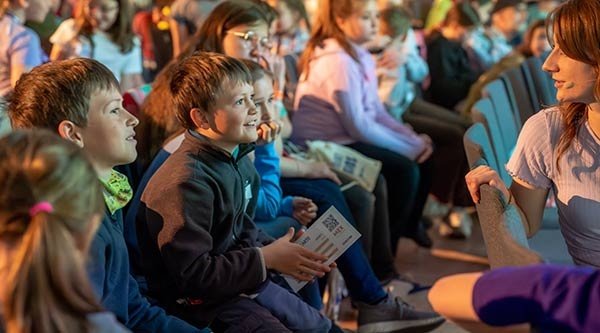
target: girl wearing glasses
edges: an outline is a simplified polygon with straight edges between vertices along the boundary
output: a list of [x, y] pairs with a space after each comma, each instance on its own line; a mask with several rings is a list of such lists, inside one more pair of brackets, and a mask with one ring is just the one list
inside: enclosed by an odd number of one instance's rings
[[121, 91], [137, 87], [143, 84], [142, 75], [142, 59], [140, 41], [133, 36], [132, 23], [133, 14], [129, 0], [84, 0], [76, 11], [75, 18], [64, 21], [50, 39], [53, 46], [50, 56], [51, 60], [58, 60], [79, 57], [85, 57], [94, 59], [102, 63], [111, 70], [120, 83]]

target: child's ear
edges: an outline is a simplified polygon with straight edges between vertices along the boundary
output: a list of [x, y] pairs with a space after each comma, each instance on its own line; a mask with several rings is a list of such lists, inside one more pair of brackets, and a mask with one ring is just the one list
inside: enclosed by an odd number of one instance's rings
[[208, 113], [198, 108], [192, 108], [189, 113], [190, 117], [192, 121], [198, 129], [202, 129], [206, 130], [210, 129], [210, 123], [208, 117]]
[[61, 137], [74, 143], [83, 148], [84, 144], [83, 139], [80, 133], [80, 128], [72, 122], [67, 120], [64, 120], [59, 123], [58, 128], [58, 133]]

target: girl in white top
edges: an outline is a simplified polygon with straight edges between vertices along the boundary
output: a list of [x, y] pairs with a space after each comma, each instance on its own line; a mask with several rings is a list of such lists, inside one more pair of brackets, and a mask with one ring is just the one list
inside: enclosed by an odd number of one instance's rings
[[83, 0], [77, 10], [74, 18], [64, 21], [50, 39], [53, 46], [50, 57], [51, 61], [79, 57], [93, 58], [107, 66], [119, 81], [122, 91], [137, 87], [144, 83], [141, 75], [142, 71], [142, 59], [140, 42], [134, 35], [132, 28], [132, 10], [129, 0]]
[[506, 167], [514, 179], [509, 190], [496, 173], [488, 167], [477, 167], [465, 177], [474, 202], [479, 200], [478, 187], [484, 183], [497, 187], [508, 201], [517, 205], [520, 209], [528, 235], [534, 234], [540, 226], [546, 199], [550, 187], [554, 191], [558, 209], [560, 226], [570, 253], [576, 264], [600, 267], [600, 200], [600, 48], [600, 23], [596, 18], [600, 10], [600, 1], [570, 0], [556, 9], [550, 17], [550, 24], [553, 49], [542, 68], [551, 74], [557, 89], [558, 105], [532, 116], [523, 127], [515, 151]]

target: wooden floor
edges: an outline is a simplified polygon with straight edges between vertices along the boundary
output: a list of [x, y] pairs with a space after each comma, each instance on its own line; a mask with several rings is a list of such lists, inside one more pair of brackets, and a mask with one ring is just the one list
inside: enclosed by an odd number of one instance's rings
[[[398, 246], [395, 265], [398, 271], [415, 281], [425, 284], [431, 284], [441, 277], [457, 273], [481, 271], [488, 269], [487, 260], [485, 256], [485, 249], [478, 222], [473, 225], [473, 234], [466, 240], [459, 240], [443, 238], [438, 234], [435, 226], [428, 231], [434, 242], [433, 249], [427, 249], [419, 247], [409, 239], [402, 239]], [[399, 295], [419, 309], [431, 309], [427, 299], [427, 290], [406, 296], [406, 285], [400, 284], [395, 285], [393, 293]], [[355, 330], [357, 311], [352, 309], [350, 303], [347, 299], [342, 302], [339, 325], [344, 328]], [[466, 332], [451, 323], [447, 322], [433, 332], [440, 333], [455, 333]]]

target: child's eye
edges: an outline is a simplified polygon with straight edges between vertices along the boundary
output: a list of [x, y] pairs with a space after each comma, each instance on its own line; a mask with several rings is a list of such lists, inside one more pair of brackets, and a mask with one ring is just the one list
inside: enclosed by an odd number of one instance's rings
[[238, 99], [235, 103], [235, 105], [243, 105], [244, 103], [244, 99], [242, 98], [240, 99]]
[[272, 95], [268, 100], [268, 104], [272, 104], [274, 100], [274, 98]]
[[114, 114], [118, 114], [120, 112], [120, 108], [115, 108], [111, 110], [110, 113]]

